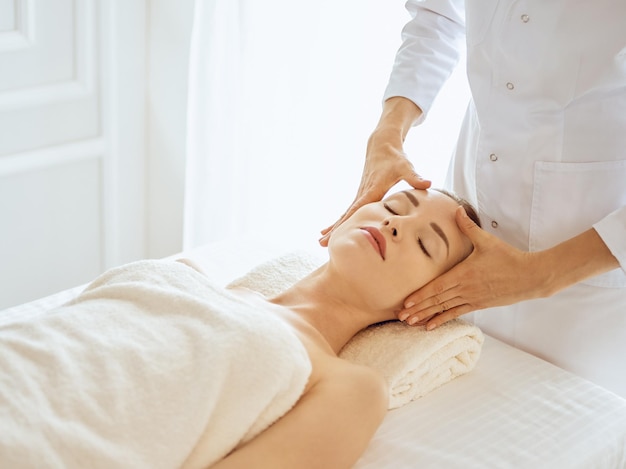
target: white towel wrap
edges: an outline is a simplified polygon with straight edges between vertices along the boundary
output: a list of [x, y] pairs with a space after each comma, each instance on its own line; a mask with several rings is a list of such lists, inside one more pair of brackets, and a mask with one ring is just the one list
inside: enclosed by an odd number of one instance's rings
[[109, 270], [89, 285], [78, 298], [52, 312], [0, 325], [0, 460], [5, 468], [115, 468], [152, 469], [180, 467], [198, 469], [210, 466], [240, 444], [258, 434], [297, 403], [312, 370], [306, 351], [292, 330], [275, 317], [265, 314], [189, 267], [178, 262], [140, 261]]

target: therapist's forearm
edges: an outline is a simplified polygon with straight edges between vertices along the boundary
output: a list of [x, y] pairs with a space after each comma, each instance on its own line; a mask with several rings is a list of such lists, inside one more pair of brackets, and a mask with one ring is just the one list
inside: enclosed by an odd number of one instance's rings
[[620, 267], [619, 263], [610, 251], [596, 231], [592, 228], [545, 251], [538, 252], [540, 262], [539, 269], [547, 275], [544, 296], [550, 296], [567, 287], [586, 279]]
[[421, 117], [422, 113], [421, 109], [409, 99], [402, 97], [393, 97], [386, 100], [383, 105], [383, 110], [375, 131], [384, 131], [399, 132], [401, 136], [401, 140], [404, 141], [409, 131], [416, 121]]

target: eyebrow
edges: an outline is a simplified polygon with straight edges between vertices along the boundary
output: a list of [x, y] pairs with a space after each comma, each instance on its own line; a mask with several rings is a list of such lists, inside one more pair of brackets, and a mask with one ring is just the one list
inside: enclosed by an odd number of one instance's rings
[[430, 225], [435, 232], [439, 235], [444, 242], [447, 248], [447, 257], [449, 254], [449, 242], [446, 235], [445, 234], [439, 225], [431, 221]]
[[417, 199], [411, 192], [407, 191], [403, 191], [400, 193], [403, 193], [415, 207], [419, 206], [419, 203]]

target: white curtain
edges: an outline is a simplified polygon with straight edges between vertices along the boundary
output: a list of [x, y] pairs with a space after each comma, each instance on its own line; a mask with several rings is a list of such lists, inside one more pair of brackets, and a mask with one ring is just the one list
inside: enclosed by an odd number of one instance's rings
[[[185, 249], [239, 235], [278, 236], [282, 238], [317, 240], [321, 229], [334, 221], [347, 207], [356, 193], [362, 169], [367, 138], [377, 122], [381, 108], [381, 98], [400, 39], [400, 29], [409, 17], [400, 0], [319, 0], [315, 2], [294, 2], [290, 0], [197, 0], [191, 46], [185, 210]], [[467, 89], [462, 66], [451, 80], [426, 124], [412, 132], [406, 148], [420, 172], [439, 185], [443, 183], [446, 168], [467, 99]]]

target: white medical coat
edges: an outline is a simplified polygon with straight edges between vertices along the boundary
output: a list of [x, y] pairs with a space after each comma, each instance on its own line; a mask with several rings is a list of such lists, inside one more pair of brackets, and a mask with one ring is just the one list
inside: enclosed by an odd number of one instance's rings
[[521, 250], [543, 250], [594, 227], [622, 267], [580, 283], [550, 298], [523, 302], [509, 307], [484, 310], [473, 314], [474, 321], [486, 332], [588, 378], [626, 397], [626, 0], [597, 0], [585, 2], [569, 0], [486, 0], [466, 2], [459, 0], [408, 0], [405, 5], [414, 18], [403, 28], [403, 44], [398, 52], [385, 97], [406, 96], [418, 105], [426, 116], [437, 93], [456, 65], [465, 34], [467, 55], [467, 73], [472, 94], [446, 184], [478, 207], [483, 228]]

